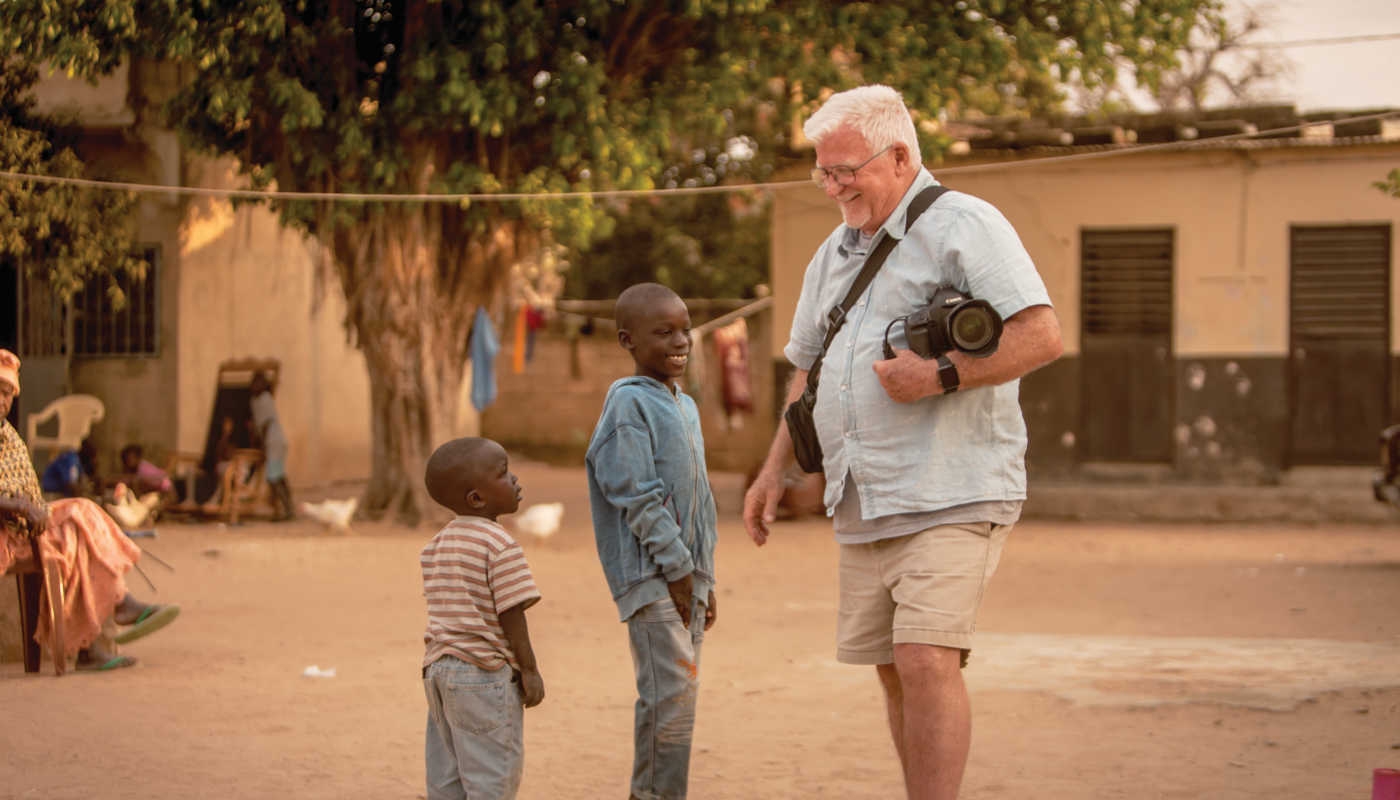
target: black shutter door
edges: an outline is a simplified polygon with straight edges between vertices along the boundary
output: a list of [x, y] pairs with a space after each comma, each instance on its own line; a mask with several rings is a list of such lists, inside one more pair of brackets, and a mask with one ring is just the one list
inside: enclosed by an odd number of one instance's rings
[[1389, 321], [1390, 227], [1386, 225], [1359, 226], [1293, 226], [1290, 232], [1290, 333], [1291, 435], [1290, 464], [1372, 463], [1375, 457], [1375, 441], [1380, 430], [1389, 424]]
[[1170, 462], [1173, 400], [1173, 373], [1172, 334], [1174, 234], [1170, 229], [1084, 231], [1081, 235], [1082, 283], [1082, 333], [1083, 385], [1081, 419], [1081, 457], [1089, 461]]

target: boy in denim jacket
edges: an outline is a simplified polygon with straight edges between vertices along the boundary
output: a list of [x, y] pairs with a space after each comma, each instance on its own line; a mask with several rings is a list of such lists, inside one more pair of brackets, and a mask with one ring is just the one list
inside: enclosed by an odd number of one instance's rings
[[716, 609], [713, 589], [716, 510], [707, 474], [700, 421], [695, 402], [678, 388], [690, 352], [690, 319], [684, 302], [669, 288], [652, 282], [631, 286], [618, 297], [615, 313], [620, 345], [632, 355], [637, 373], [612, 384], [587, 452], [586, 465], [596, 543], [603, 570], [621, 620], [627, 622], [638, 693], [635, 709], [635, 746], [631, 793], [632, 800], [675, 800], [685, 797], [697, 695], [699, 659], [704, 633], [715, 623]]

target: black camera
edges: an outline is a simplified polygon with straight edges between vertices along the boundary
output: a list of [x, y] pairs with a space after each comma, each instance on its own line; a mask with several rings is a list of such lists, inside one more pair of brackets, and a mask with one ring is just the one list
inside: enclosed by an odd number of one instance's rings
[[927, 305], [906, 316], [892, 320], [885, 333], [884, 354], [887, 359], [895, 357], [887, 336], [894, 323], [903, 321], [910, 349], [923, 358], [930, 359], [954, 349], [974, 357], [987, 357], [996, 352], [1003, 327], [1002, 318], [987, 301], [971, 298], [950, 285], [937, 288], [933, 297]]

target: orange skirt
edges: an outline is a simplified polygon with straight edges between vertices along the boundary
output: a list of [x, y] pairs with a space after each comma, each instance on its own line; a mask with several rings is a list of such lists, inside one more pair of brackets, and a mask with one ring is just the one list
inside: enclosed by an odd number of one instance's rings
[[[44, 532], [36, 540], [40, 556], [45, 562], [58, 564], [64, 585], [65, 656], [71, 657], [94, 641], [118, 604], [127, 593], [124, 577], [140, 557], [140, 550], [98, 505], [84, 498], [59, 499], [49, 505], [50, 521]], [[7, 568], [11, 562], [29, 560], [33, 555], [30, 540], [21, 535], [7, 531], [0, 538], [0, 568]], [[34, 640], [51, 652], [53, 647], [47, 596], [41, 593], [39, 619]]]

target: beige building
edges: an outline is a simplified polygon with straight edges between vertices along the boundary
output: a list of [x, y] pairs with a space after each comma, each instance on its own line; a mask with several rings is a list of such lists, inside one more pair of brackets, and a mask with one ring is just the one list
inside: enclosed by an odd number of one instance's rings
[[[19, 420], [64, 392], [90, 393], [104, 400], [107, 415], [93, 430], [106, 469], [112, 469], [123, 444], [139, 441], [158, 465], [172, 451], [204, 451], [209, 433], [219, 364], [229, 359], [274, 358], [282, 363], [277, 408], [290, 440], [289, 477], [301, 485], [362, 478], [369, 474], [369, 388], [363, 357], [349, 344], [341, 325], [343, 302], [332, 275], [323, 293], [316, 290], [317, 246], [281, 225], [263, 206], [234, 206], [225, 198], [142, 192], [139, 197], [138, 243], [152, 265], [146, 282], [122, 281], [131, 301], [123, 311], [114, 313], [100, 284], [79, 295], [71, 312], [75, 325], [71, 370], [64, 376], [63, 310], [54, 306], [40, 283], [24, 280], [18, 264], [0, 262], [0, 285], [12, 286], [15, 308], [5, 310], [0, 338], [24, 358], [24, 392], [18, 404]], [[77, 123], [83, 131], [79, 148], [94, 177], [145, 184], [227, 188], [242, 185], [230, 163], [199, 157], [182, 149], [175, 135], [143, 119], [137, 109], [150, 108], [173, 77], [160, 67], [124, 67], [94, 86], [57, 77], [45, 78], [36, 89], [40, 110]]]
[[[1375, 463], [1377, 433], [1397, 418], [1400, 335], [1396, 322], [1399, 202], [1371, 185], [1400, 165], [1400, 116], [1345, 125], [1323, 120], [1285, 138], [1213, 141], [1205, 136], [1279, 128], [1302, 122], [1288, 109], [1266, 108], [1253, 123], [1244, 109], [1194, 120], [1144, 116], [1119, 119], [1104, 144], [1074, 145], [1079, 140], [1105, 137], [1105, 128], [1015, 128], [988, 126], [958, 155], [932, 170], [946, 185], [993, 202], [1014, 224], [1044, 278], [1063, 325], [1065, 357], [1022, 381], [1022, 402], [1032, 437], [1028, 457], [1033, 476], [1073, 472], [1078, 465], [1105, 462], [1165, 465], [1181, 477], [1270, 481], [1294, 465]], [[814, 186], [779, 191], [775, 207], [772, 270], [777, 330], [790, 320], [805, 266], [818, 245], [840, 220], [838, 210]], [[1200, 136], [1188, 149], [1130, 150], [1135, 133], [1139, 146], [1150, 140]], [[780, 364], [784, 336], [774, 336], [771, 357]]]

